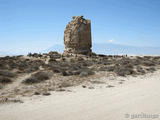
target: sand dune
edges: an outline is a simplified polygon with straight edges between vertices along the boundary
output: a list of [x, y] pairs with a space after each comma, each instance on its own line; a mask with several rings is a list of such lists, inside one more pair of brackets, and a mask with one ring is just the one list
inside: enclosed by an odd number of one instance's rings
[[[75, 92], [56, 92], [50, 96], [36, 99], [32, 100], [29, 100], [22, 104], [19, 103], [15, 104], [4, 104], [0, 106], [0, 119], [3, 120], [117, 120], [138, 119], [138, 118], [134, 118], [133, 114], [142, 114], [138, 117], [145, 117], [145, 115], [154, 115], [154, 120], [158, 120], [160, 116], [159, 117], [160, 105], [159, 101], [160, 99], [160, 86], [159, 88], [160, 80], [160, 71], [150, 74], [145, 75], [147, 76], [141, 77], [143, 76], [135, 77], [130, 77], [130, 82], [111, 88], [107, 88], [103, 87], [100, 89], [85, 89], [81, 87], [76, 87], [70, 88]], [[147, 118], [145, 119], [149, 120], [152, 118]]]

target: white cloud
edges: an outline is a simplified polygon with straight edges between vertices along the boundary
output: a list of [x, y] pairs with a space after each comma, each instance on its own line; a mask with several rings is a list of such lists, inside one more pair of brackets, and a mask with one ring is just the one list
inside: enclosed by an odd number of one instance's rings
[[112, 43], [116, 40], [113, 39], [111, 39], [106, 42], [111, 43]]

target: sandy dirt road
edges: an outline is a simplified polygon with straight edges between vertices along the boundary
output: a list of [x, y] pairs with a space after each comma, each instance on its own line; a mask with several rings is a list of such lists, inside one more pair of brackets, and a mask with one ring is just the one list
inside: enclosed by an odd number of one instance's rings
[[160, 120], [160, 72], [158, 72], [154, 75], [145, 77], [141, 80], [128, 84], [123, 84], [116, 87], [110, 88], [92, 89], [86, 89], [78, 87], [74, 88], [77, 92], [66, 92], [54, 93], [50, 96], [44, 97], [41, 99], [29, 100], [22, 104], [18, 104], [0, 105], [0, 120], [128, 120], [132, 119], [137, 120]]

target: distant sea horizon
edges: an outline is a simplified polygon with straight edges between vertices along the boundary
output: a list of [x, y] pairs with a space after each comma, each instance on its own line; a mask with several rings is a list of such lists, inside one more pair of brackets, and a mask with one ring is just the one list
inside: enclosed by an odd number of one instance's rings
[[[125, 54], [129, 55], [136, 56], [142, 55], [143, 57], [144, 55], [159, 56], [160, 54], [160, 47], [143, 47], [137, 46], [125, 45], [109, 43], [93, 43], [92, 48], [92, 52], [96, 53], [97, 54], [114, 55], [127, 55]], [[47, 53], [51, 51], [56, 51], [60, 53], [63, 53], [63, 51], [65, 47], [63, 44], [56, 44], [51, 47], [44, 50], [38, 51], [39, 52], [31, 51], [30, 52], [26, 51], [25, 53], [10, 51], [9, 52], [5, 51], [6, 52], [0, 51], [0, 57], [9, 56], [22, 55], [26, 55], [31, 52], [32, 53]]]

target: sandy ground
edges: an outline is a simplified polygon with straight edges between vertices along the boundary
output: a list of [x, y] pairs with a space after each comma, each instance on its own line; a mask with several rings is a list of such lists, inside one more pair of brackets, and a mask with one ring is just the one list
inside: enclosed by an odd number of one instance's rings
[[120, 84], [116, 87], [106, 88], [106, 85], [102, 86], [99, 89], [98, 87], [94, 89], [82, 88], [81, 86], [69, 88], [73, 92], [55, 92], [50, 96], [43, 97], [39, 96], [35, 99], [31, 100], [27, 100], [23, 103], [19, 103], [5, 104], [0, 105], [0, 120], [128, 120], [132, 119], [141, 120], [159, 120], [160, 118], [160, 71], [143, 76], [135, 77], [129, 77], [127, 82]]

